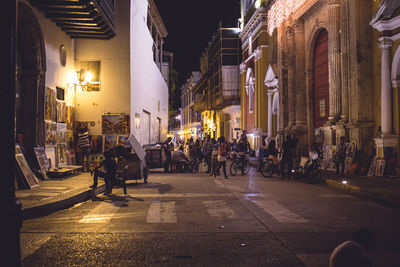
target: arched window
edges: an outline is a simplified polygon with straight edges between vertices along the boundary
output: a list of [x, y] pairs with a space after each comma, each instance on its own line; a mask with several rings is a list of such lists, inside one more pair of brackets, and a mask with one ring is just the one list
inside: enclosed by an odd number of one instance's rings
[[249, 113], [251, 113], [253, 112], [254, 100], [254, 90], [255, 92], [254, 83], [254, 76], [253, 72], [251, 68], [248, 68], [247, 70], [246, 77], [246, 81], [245, 86], [247, 95], [249, 96]]

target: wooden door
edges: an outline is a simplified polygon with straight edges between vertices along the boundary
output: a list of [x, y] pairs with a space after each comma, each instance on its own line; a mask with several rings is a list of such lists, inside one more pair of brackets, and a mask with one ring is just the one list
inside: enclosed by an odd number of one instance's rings
[[328, 57], [328, 33], [326, 30], [322, 30], [319, 34], [317, 38], [314, 50], [313, 59], [313, 106], [314, 128], [318, 128], [327, 122], [329, 114], [329, 80]]

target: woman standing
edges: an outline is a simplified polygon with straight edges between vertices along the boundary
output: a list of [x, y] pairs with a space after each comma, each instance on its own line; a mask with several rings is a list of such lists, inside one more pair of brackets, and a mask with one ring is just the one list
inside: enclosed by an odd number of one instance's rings
[[228, 179], [229, 178], [226, 173], [226, 162], [228, 154], [227, 147], [224, 136], [221, 136], [220, 138], [220, 142], [218, 148], [218, 164], [216, 169], [214, 173], [214, 177], [216, 177], [219, 170], [221, 166], [223, 167], [223, 171], [224, 173], [225, 179]]

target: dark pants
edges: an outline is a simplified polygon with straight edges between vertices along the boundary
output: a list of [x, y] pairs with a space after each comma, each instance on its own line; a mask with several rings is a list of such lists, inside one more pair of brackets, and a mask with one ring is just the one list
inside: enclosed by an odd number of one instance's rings
[[211, 166], [212, 168], [211, 160], [212, 162], [211, 158], [212, 156], [210, 155], [212, 154], [208, 155], [205, 156], [205, 160], [207, 164], [207, 173], [210, 173], [211, 171]]
[[217, 155], [213, 155], [211, 158], [211, 164], [212, 169], [211, 171], [213, 175], [216, 171], [218, 166], [218, 157]]
[[293, 166], [293, 161], [291, 157], [289, 159], [289, 157], [287, 158], [282, 158], [281, 162], [280, 163], [281, 177], [283, 178], [285, 175], [285, 165], [287, 165], [288, 171], [287, 177], [290, 179], [291, 178], [291, 174]]
[[95, 170], [94, 172], [93, 183], [94, 188], [96, 188], [98, 183], [98, 179], [99, 177], [104, 179], [106, 188], [105, 190], [105, 194], [111, 194], [112, 192], [112, 187], [114, 183], [115, 179], [115, 174], [113, 175], [99, 170]]
[[171, 159], [171, 155], [167, 155], [167, 158], [164, 163], [164, 172], [166, 173], [170, 172]]
[[179, 166], [180, 169], [183, 165], [184, 169], [184, 172], [188, 172], [189, 170], [188, 162], [185, 160], [179, 160], [181, 161], [177, 161], [176, 165]]
[[224, 177], [227, 178], [226, 167], [226, 161], [219, 161], [217, 165], [217, 167], [214, 172], [215, 177], [217, 175], [219, 175], [219, 171], [222, 165], [223, 169]]
[[344, 176], [345, 162], [345, 158], [343, 157], [344, 158], [339, 158], [339, 161], [335, 163], [336, 167], [336, 174], [339, 175], [339, 167], [341, 167], [341, 175]]

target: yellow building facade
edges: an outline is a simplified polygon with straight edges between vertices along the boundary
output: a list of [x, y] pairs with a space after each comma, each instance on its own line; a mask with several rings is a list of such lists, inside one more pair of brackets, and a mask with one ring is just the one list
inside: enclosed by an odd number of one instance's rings
[[363, 174], [384, 175], [377, 170], [371, 170], [370, 165], [385, 166], [385, 174], [392, 175], [398, 171], [399, 159], [399, 136], [400, 130], [399, 111], [400, 59], [399, 41], [400, 37], [400, 2], [388, 0], [377, 1], [349, 0], [287, 0], [259, 1], [243, 0], [241, 21], [242, 61], [240, 69], [241, 105], [241, 128], [246, 130], [256, 151], [262, 144], [265, 137], [281, 140], [288, 134], [298, 140], [299, 156], [305, 156], [318, 145], [333, 153], [340, 137], [344, 136], [347, 144], [354, 144], [355, 152], [348, 155], [350, 161], [358, 165], [358, 171]]

